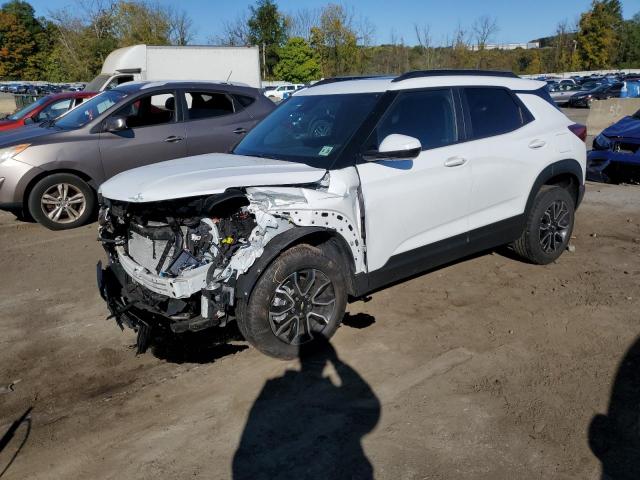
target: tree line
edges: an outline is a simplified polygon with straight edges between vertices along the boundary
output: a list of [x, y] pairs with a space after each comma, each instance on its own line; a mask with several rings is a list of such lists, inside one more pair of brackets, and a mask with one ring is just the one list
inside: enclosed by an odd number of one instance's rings
[[[510, 70], [520, 74], [640, 67], [640, 12], [625, 21], [619, 0], [594, 0], [589, 10], [582, 13], [574, 26], [564, 19], [558, 24], [554, 36], [538, 39], [541, 48], [501, 50], [487, 48], [500, 29], [496, 20], [489, 16], [480, 17], [469, 26], [457, 25], [446, 39], [435, 41], [429, 25], [414, 24], [400, 36], [392, 31], [389, 43], [374, 45], [375, 28], [366, 17], [357, 15], [353, 9], [341, 4], [330, 3], [319, 9], [302, 8], [293, 12], [282, 12], [275, 0], [258, 0], [237, 18], [224, 22], [220, 34], [209, 39], [209, 44], [231, 46], [259, 45], [263, 78], [302, 82], [335, 76], [373, 74], [394, 74], [414, 69], [447, 68], [475, 68]], [[76, 7], [49, 12], [47, 18], [37, 18], [31, 5], [23, 0], [12, 0], [0, 7], [0, 79], [67, 81], [88, 80], [98, 73], [105, 58], [115, 48], [142, 43], [157, 45], [189, 45], [195, 37], [192, 19], [182, 10], [161, 4], [154, 0], [77, 0]]]

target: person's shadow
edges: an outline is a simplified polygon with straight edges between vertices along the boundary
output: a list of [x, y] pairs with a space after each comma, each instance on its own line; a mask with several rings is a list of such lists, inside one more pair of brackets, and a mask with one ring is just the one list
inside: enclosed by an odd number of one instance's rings
[[635, 480], [640, 479], [640, 338], [638, 338], [626, 353], [619, 365], [612, 389], [607, 415], [595, 415], [591, 421], [589, 428], [589, 445], [593, 453], [602, 462], [602, 480]]
[[[373, 468], [365, 454], [361, 442], [363, 436], [374, 429], [380, 417], [381, 403], [370, 387], [355, 370], [340, 360], [331, 344], [327, 343], [311, 352], [303, 348], [300, 355], [301, 370], [288, 370], [280, 377], [268, 380], [252, 407], [237, 450], [234, 456], [232, 468], [234, 480], [315, 479], [373, 479]], [[339, 377], [339, 384], [335, 383], [322, 373], [330, 361]]]

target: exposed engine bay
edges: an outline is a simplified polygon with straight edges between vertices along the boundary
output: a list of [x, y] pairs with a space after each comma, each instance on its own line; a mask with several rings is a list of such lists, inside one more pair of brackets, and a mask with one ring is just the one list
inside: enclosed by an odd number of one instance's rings
[[223, 326], [235, 316], [237, 278], [246, 272], [263, 253], [265, 247], [275, 236], [298, 226], [320, 225], [340, 233], [348, 244], [360, 270], [364, 264], [364, 251], [358, 225], [344, 214], [344, 209], [319, 210], [310, 206], [320, 199], [322, 203], [344, 205], [346, 197], [315, 189], [284, 187], [263, 188], [229, 189], [221, 194], [147, 203], [127, 202], [103, 199], [99, 217], [99, 237], [109, 257], [109, 266], [104, 270], [99, 265], [98, 274], [101, 293], [121, 328], [125, 325], [138, 331], [138, 349], [144, 351], [146, 339], [140, 338], [156, 327], [169, 328], [175, 333], [200, 330], [214, 326]]

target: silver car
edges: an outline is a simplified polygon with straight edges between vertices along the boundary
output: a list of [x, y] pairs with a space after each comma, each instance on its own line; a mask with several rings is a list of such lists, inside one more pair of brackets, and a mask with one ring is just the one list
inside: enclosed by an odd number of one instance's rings
[[11, 211], [20, 216], [31, 217], [48, 228], [55, 230], [73, 228], [88, 222], [95, 214], [98, 186], [107, 179], [125, 170], [161, 161], [214, 152], [227, 152], [252, 128], [276, 107], [255, 88], [226, 84], [183, 82], [140, 82], [124, 84], [116, 89], [104, 92], [83, 103], [58, 119], [0, 134], [0, 209]]
[[549, 87], [550, 96], [556, 104], [560, 106], [564, 106], [568, 105], [570, 97], [576, 93], [581, 90], [581, 87], [573, 83], [564, 82], [566, 83], [560, 83]]

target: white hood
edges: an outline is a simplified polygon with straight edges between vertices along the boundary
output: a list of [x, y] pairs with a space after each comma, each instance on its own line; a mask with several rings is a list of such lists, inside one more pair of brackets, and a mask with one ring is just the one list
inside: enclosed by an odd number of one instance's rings
[[129, 170], [115, 176], [101, 185], [100, 192], [107, 199], [139, 203], [159, 201], [220, 193], [231, 187], [240, 187], [305, 184], [321, 180], [327, 170], [311, 167], [305, 164], [278, 160], [227, 154], [206, 154], [162, 162]]

